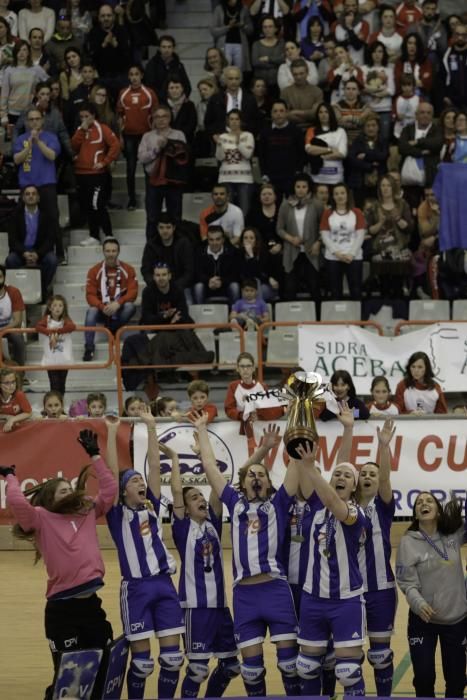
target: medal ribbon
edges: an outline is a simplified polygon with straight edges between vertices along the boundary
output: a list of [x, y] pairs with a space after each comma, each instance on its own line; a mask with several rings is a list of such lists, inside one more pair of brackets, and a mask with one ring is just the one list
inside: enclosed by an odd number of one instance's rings
[[423, 530], [419, 530], [420, 533], [425, 540], [439, 555], [443, 560], [448, 561], [449, 559], [445, 544], [441, 539], [443, 550], [440, 549], [437, 545], [431, 538], [430, 536], [426, 534]]

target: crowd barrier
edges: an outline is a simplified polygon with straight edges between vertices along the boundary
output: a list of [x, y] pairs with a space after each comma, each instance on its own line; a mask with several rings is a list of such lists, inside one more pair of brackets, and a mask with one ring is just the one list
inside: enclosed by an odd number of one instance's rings
[[[271, 341], [266, 352], [266, 343], [269, 336], [269, 342], [276, 331], [284, 330], [284, 337], [289, 328], [291, 337], [297, 338], [297, 327], [328, 327], [333, 328], [358, 327], [372, 329], [379, 337], [384, 335], [381, 325], [371, 321], [268, 321], [258, 327], [256, 336], [233, 323], [217, 323], [128, 326], [121, 327], [114, 337], [108, 329], [102, 326], [93, 327], [77, 326], [75, 332], [95, 331], [104, 335], [107, 345], [107, 356], [105, 361], [81, 362], [51, 366], [50, 369], [74, 370], [78, 371], [99, 370], [115, 367], [116, 374], [115, 383], [120, 414], [123, 409], [125, 391], [122, 378], [122, 371], [151, 370], [176, 368], [194, 372], [215, 368], [227, 369], [234, 368], [237, 351], [251, 350], [257, 354], [257, 374], [259, 381], [263, 381], [266, 368], [272, 367], [288, 369], [298, 365], [298, 353], [281, 356], [280, 360], [274, 360], [274, 354], [269, 352]], [[152, 333], [182, 330], [188, 329], [198, 331], [203, 341], [202, 334], [209, 339], [211, 348], [216, 347], [216, 339], [226, 338], [225, 332], [232, 333], [232, 346], [228, 361], [219, 355], [212, 363], [201, 365], [197, 363], [169, 364], [147, 364], [121, 365], [121, 350], [124, 339], [130, 335], [144, 331]], [[395, 328], [395, 336], [401, 335], [406, 327], [419, 328], [437, 323], [424, 320], [418, 321], [400, 321]], [[34, 328], [0, 328], [0, 341], [6, 338], [9, 334], [38, 334]], [[47, 367], [39, 363], [24, 364], [20, 369], [28, 372], [47, 371]], [[5, 359], [0, 342], [0, 367], [9, 366]], [[459, 322], [442, 321], [443, 325], [459, 325]]]

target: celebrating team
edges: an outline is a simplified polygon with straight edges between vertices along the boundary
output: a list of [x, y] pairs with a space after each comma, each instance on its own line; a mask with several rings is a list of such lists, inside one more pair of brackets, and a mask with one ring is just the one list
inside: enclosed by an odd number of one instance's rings
[[[13, 467], [0, 467], [0, 474], [8, 479], [7, 500], [17, 522], [17, 535], [30, 538], [44, 559], [49, 577], [45, 625], [56, 668], [66, 641], [76, 637], [76, 648], [99, 646], [105, 651], [112, 634], [95, 592], [101, 587], [104, 570], [95, 535], [95, 517], [104, 512], [118, 552], [122, 578], [120, 597], [123, 630], [131, 646], [131, 660], [127, 676], [128, 697], [144, 698], [146, 680], [155, 668], [149, 641], [154, 634], [159, 642], [158, 698], [174, 698], [184, 660], [179, 637], [184, 634], [187, 663], [180, 693], [182, 697], [197, 697], [202, 683], [207, 680], [206, 697], [221, 697], [232, 679], [241, 674], [248, 696], [266, 696], [266, 671], [262, 647], [267, 631], [276, 648], [277, 663], [287, 695], [334, 695], [336, 679], [348, 695], [366, 695], [362, 670], [365, 636], [369, 637], [368, 661], [373, 668], [378, 696], [391, 696], [394, 657], [390, 645], [396, 610], [396, 579], [410, 606], [408, 633], [416, 696], [435, 697], [435, 645], [440, 641], [447, 697], [463, 697], [466, 675], [467, 600], [460, 549], [467, 536], [460, 503], [454, 500], [443, 506], [430, 492], [421, 492], [415, 502], [412, 521], [399, 546], [395, 578], [392, 570], [390, 532], [395, 506], [390, 480], [390, 444], [395, 428], [389, 419], [378, 429], [379, 464], [368, 462], [358, 471], [349, 461], [354, 414], [344, 406], [340, 418], [344, 431], [336, 465], [328, 483], [315, 463], [316, 449], [305, 443], [298, 448], [300, 459], [290, 459], [283, 484], [275, 490], [262, 459], [281, 441], [278, 428], [265, 429], [260, 447], [238, 472], [238, 487], [227, 484], [218, 468], [209, 437], [207, 414], [194, 412], [190, 419], [195, 429], [194, 439], [211, 491], [208, 502], [200, 489], [183, 485], [177, 454], [157, 439], [155, 419], [148, 410], [141, 413], [148, 432], [148, 481], [132, 468], [119, 473], [116, 443], [118, 422], [108, 422], [107, 462], [115, 477], [113, 489], [109, 471], [100, 457], [96, 435], [83, 430], [79, 440], [92, 459], [101, 490], [95, 500], [86, 496], [82, 478], [77, 491], [63, 478], [36, 489], [31, 503], [21, 491]], [[173, 537], [182, 562], [178, 596], [171, 579], [177, 567], [163, 540], [161, 513], [160, 451], [172, 462]], [[233, 620], [226, 601], [221, 538], [223, 504], [230, 514], [233, 573]], [[70, 547], [82, 565], [74, 578], [70, 571]], [[102, 697], [102, 681], [99, 676], [92, 697]], [[209, 674], [209, 658], [216, 657], [218, 664]], [[91, 641], [87, 630], [92, 624], [98, 632]]]

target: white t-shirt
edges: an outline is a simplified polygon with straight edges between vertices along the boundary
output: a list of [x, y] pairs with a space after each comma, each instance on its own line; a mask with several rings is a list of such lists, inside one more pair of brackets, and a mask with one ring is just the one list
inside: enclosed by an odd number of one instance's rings
[[321, 221], [320, 228], [321, 236], [325, 245], [324, 256], [326, 260], [334, 261], [338, 260], [336, 253], [351, 254], [355, 260], [362, 260], [363, 255], [362, 251], [362, 247], [366, 226], [366, 222], [363, 214], [360, 209], [354, 208], [348, 211], [344, 214], [340, 214], [336, 211], [331, 209], [324, 211]]

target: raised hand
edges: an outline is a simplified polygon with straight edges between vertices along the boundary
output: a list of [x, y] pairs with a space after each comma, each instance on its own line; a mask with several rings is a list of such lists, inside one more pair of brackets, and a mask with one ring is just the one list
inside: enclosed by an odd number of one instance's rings
[[200, 455], [201, 450], [199, 443], [199, 436], [197, 432], [193, 432], [193, 437], [194, 443], [190, 446], [195, 455]]
[[190, 414], [187, 416], [187, 420], [196, 428], [199, 429], [207, 426], [209, 420], [209, 416], [207, 412], [203, 412], [192, 410]]
[[16, 468], [14, 464], [9, 466], [0, 466], [0, 476], [6, 477], [10, 474], [15, 476], [15, 472]]
[[108, 430], [117, 430], [121, 422], [119, 416], [107, 415], [104, 419]]
[[304, 442], [299, 445], [296, 449], [297, 453], [300, 455], [300, 459], [303, 460], [310, 461], [314, 463], [318, 446], [317, 441], [313, 443], [313, 447], [310, 447], [309, 442]]
[[396, 430], [395, 422], [390, 419], [386, 419], [381, 430], [378, 425], [376, 429], [379, 443], [382, 446], [389, 446], [392, 439]]
[[145, 405], [141, 408], [139, 415], [139, 418], [148, 426], [152, 426], [156, 424], [156, 419], [153, 415], [149, 406]]
[[343, 426], [349, 428], [353, 427], [354, 423], [354, 416], [353, 409], [349, 407], [348, 402], [343, 400], [339, 405], [340, 407], [340, 411], [337, 418]]
[[280, 444], [281, 439], [280, 426], [273, 424], [269, 424], [267, 429], [263, 429], [263, 436], [261, 442], [261, 446], [267, 447], [269, 450]]
[[81, 430], [77, 439], [82, 446], [90, 457], [97, 456], [100, 454], [100, 449], [98, 445], [97, 433], [96, 433], [89, 429]]

